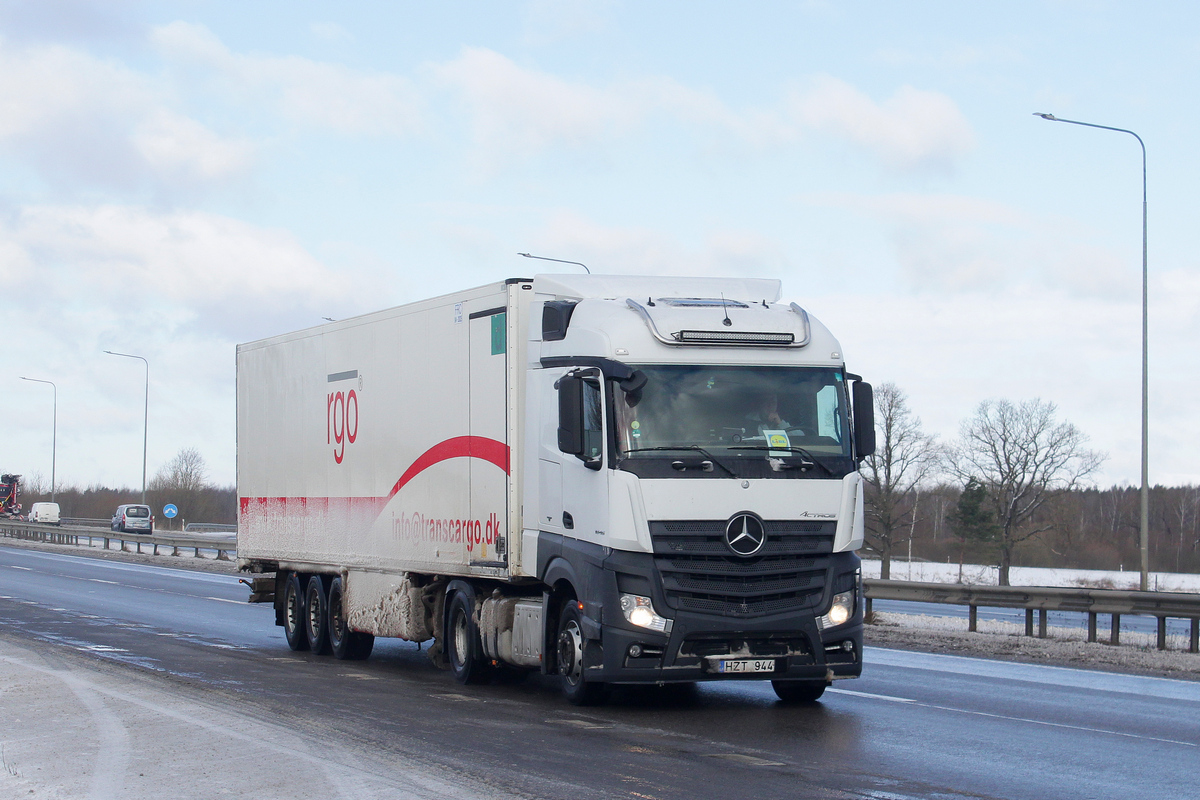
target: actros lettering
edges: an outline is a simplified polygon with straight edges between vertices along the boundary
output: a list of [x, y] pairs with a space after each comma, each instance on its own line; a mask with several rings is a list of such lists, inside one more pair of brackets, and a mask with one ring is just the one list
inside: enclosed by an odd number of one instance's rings
[[333, 455], [336, 463], [341, 464], [344, 458], [346, 446], [355, 442], [358, 433], [359, 417], [358, 399], [355, 389], [346, 392], [340, 391], [327, 394], [327, 444], [333, 445]]

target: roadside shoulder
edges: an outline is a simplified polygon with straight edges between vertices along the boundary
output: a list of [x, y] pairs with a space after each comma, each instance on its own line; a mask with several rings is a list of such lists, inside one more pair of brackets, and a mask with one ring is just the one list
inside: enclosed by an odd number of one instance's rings
[[865, 645], [932, 653], [949, 654], [1017, 662], [1159, 677], [1200, 682], [1200, 655], [1178, 650], [1161, 651], [1144, 645], [1124, 644], [1117, 646], [1069, 639], [1035, 638], [1009, 632], [979, 632], [957, 631], [924, 627], [920, 615], [887, 614], [886, 618], [864, 628]]
[[238, 574], [236, 562], [207, 557], [195, 557], [190, 554], [177, 556], [163, 555], [156, 555], [96, 547], [58, 544], [4, 537], [0, 539], [0, 545], [84, 557], [131, 563], [148, 564], [198, 571], [229, 574]]

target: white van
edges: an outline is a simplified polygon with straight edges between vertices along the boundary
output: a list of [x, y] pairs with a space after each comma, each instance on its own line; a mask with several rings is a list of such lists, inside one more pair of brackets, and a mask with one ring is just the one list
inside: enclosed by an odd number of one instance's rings
[[28, 515], [28, 521], [56, 525], [60, 525], [60, 508], [58, 504], [53, 502], [38, 502], [32, 504]]

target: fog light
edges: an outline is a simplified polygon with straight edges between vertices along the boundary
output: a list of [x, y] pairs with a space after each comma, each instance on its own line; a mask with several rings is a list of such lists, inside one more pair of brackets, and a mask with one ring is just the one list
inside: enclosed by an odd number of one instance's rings
[[636, 595], [622, 594], [620, 598], [621, 609], [626, 620], [633, 625], [664, 633], [668, 633], [671, 629], [672, 621], [659, 616], [655, 611], [650, 598]]
[[846, 640], [842, 642], [841, 648], [843, 651], [848, 653], [853, 651], [854, 647], [854, 644], [852, 640]]
[[641, 657], [642, 653], [642, 646], [638, 644], [634, 644], [629, 647], [629, 656], [633, 658], [637, 658]]

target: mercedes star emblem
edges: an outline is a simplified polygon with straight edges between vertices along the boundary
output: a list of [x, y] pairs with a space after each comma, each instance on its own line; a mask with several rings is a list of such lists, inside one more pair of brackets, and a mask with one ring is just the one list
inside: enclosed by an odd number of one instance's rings
[[728, 522], [725, 529], [725, 540], [728, 547], [738, 555], [746, 557], [756, 554], [764, 545], [766, 538], [764, 526], [762, 520], [755, 515], [746, 512], [734, 515]]

